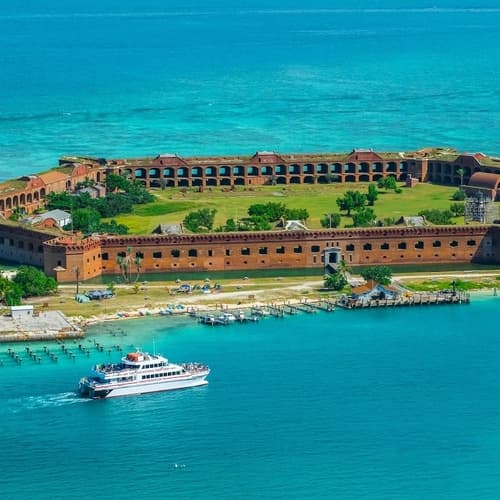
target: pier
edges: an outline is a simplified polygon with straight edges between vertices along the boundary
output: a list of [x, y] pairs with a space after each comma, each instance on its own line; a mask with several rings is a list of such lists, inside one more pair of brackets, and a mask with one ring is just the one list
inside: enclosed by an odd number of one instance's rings
[[341, 307], [348, 309], [379, 308], [384, 307], [403, 307], [433, 305], [460, 304], [470, 304], [470, 294], [465, 292], [445, 293], [447, 292], [423, 292], [421, 293], [415, 293], [410, 296], [406, 296], [392, 299], [362, 299], [344, 296], [337, 304]]
[[31, 316], [14, 318], [10, 316], [0, 316], [0, 342], [44, 341], [80, 338], [84, 336], [83, 330], [69, 322], [67, 318], [59, 311], [44, 311]]

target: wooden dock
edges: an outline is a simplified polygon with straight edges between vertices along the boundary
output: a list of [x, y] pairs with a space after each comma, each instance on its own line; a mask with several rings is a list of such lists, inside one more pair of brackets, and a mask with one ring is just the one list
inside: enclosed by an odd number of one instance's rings
[[351, 297], [345, 297], [337, 304], [345, 309], [359, 309], [389, 307], [405, 307], [429, 305], [464, 304], [470, 304], [470, 294], [463, 292], [450, 293], [436, 292], [435, 293], [428, 292], [424, 293], [415, 293], [410, 296], [401, 297], [396, 299], [373, 299], [369, 300], [355, 299]]

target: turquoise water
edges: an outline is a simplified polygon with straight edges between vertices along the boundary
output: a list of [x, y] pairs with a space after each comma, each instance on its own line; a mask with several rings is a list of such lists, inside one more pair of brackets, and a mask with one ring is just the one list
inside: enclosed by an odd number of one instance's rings
[[500, 11], [497, 0], [415, 0], [403, 3], [389, 0], [324, 1], [273, 0], [207, 1], [192, 0], [100, 1], [33, 0], [24, 2], [1, 2], [0, 20], [0, 180], [54, 166], [62, 154], [85, 154], [110, 157], [155, 155], [159, 153], [198, 154], [253, 154], [256, 150], [299, 151], [350, 151], [353, 147], [383, 150], [410, 150], [430, 145], [451, 146], [463, 150], [499, 154], [500, 108], [497, 71], [500, 66]]
[[[75, 362], [60, 352], [58, 364], [49, 360], [39, 345], [31, 344], [43, 358], [38, 366], [24, 356], [23, 366], [18, 366], [6, 355], [7, 345], [0, 346], [2, 389], [0, 396], [2, 498], [115, 498], [119, 496], [208, 498], [497, 498], [500, 485], [498, 448], [500, 444], [500, 364], [500, 339], [497, 328], [499, 297], [475, 297], [471, 305], [351, 311], [299, 315], [282, 320], [267, 318], [255, 324], [214, 327], [199, 325], [190, 318], [148, 318], [93, 327], [83, 344], [92, 349], [89, 358], [79, 352], [76, 344], [68, 343], [76, 356]], [[80, 400], [72, 393], [79, 379], [93, 363], [118, 358], [117, 343], [126, 351], [138, 345], [152, 352], [154, 340], [157, 350], [175, 361], [196, 360], [208, 363], [212, 369], [208, 386], [181, 391], [99, 401]], [[94, 339], [106, 347], [102, 354], [93, 347]]]

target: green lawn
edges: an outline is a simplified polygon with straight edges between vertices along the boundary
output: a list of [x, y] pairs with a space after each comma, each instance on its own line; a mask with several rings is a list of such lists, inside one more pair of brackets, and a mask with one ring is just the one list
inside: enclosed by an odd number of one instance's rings
[[[183, 192], [179, 189], [153, 190], [158, 201], [153, 204], [135, 207], [133, 214], [114, 217], [116, 221], [130, 227], [130, 234], [148, 234], [161, 223], [180, 223], [189, 211], [205, 207], [217, 209], [215, 223], [216, 227], [225, 223], [228, 218], [245, 218], [249, 206], [256, 203], [277, 202], [283, 203], [290, 208], [306, 208], [311, 216], [306, 225], [311, 229], [321, 228], [320, 221], [327, 212], [338, 213], [339, 211], [335, 200], [349, 190], [358, 190], [366, 194], [368, 183], [352, 184], [306, 185], [247, 187], [241, 187], [233, 192], [225, 192], [220, 188], [207, 189], [202, 193], [191, 191]], [[421, 209], [447, 209], [452, 202], [451, 197], [457, 187], [426, 184], [420, 184], [413, 188], [404, 188], [400, 194], [381, 191], [373, 208], [378, 218], [417, 215]], [[353, 220], [349, 217], [342, 217], [342, 226], [351, 224]]]

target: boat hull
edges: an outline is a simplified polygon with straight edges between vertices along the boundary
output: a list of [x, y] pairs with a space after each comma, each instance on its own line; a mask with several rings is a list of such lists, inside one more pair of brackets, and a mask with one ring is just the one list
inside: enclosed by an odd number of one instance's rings
[[95, 399], [100, 399], [143, 394], [176, 390], [206, 385], [208, 382], [205, 378], [209, 373], [197, 376], [193, 376], [177, 380], [171, 380], [159, 381], [152, 383], [148, 382], [140, 383], [133, 383], [120, 385], [112, 384], [96, 384], [89, 381], [85, 381], [80, 382], [80, 394], [84, 397]]

